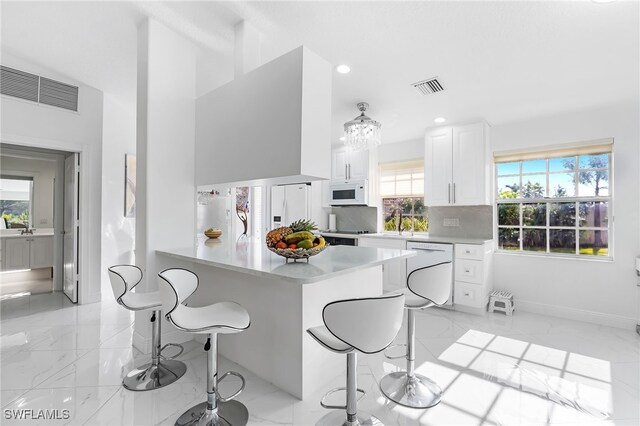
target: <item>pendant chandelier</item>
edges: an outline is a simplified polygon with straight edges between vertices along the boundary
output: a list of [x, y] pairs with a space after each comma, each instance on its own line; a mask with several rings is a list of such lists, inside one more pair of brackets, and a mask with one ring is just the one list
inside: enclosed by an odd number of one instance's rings
[[366, 150], [381, 144], [381, 124], [365, 115], [365, 111], [370, 105], [365, 102], [359, 102], [356, 107], [362, 112], [359, 116], [344, 124], [345, 139], [344, 141], [345, 145], [355, 151], [359, 151]]

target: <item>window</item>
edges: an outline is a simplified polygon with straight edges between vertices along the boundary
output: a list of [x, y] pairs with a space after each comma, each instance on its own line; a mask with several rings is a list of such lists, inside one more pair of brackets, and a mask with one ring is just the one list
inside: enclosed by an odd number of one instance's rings
[[3, 176], [0, 180], [0, 209], [3, 217], [6, 221], [8, 227], [23, 227], [32, 225], [32, 205], [33, 179], [30, 177], [15, 177]]
[[381, 163], [380, 168], [380, 193], [382, 198], [384, 230], [389, 231], [397, 230], [397, 223], [400, 211], [403, 217], [402, 225], [406, 231], [424, 232], [428, 231], [428, 222], [427, 209], [424, 205], [424, 162], [420, 160], [390, 163]]
[[555, 255], [592, 256], [611, 257], [610, 245], [611, 231], [610, 211], [612, 190], [611, 185], [611, 145], [605, 145], [573, 150], [542, 153], [504, 158], [496, 157], [497, 219], [498, 249], [507, 251], [544, 253]]

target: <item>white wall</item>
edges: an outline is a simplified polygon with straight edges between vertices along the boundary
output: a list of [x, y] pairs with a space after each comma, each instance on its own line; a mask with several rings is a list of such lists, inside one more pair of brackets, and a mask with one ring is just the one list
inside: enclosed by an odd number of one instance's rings
[[[161, 266], [156, 258], [155, 250], [191, 246], [195, 243], [196, 215], [195, 156], [195, 120], [196, 48], [187, 40], [155, 21], [147, 19], [140, 27], [138, 33], [138, 88], [137, 121], [137, 195], [136, 218], [136, 263], [144, 270], [146, 282], [140, 285], [145, 290], [157, 290], [157, 275]], [[149, 347], [150, 330], [147, 313], [136, 313], [134, 344], [145, 352]], [[165, 331], [173, 329], [165, 322]], [[185, 335], [189, 340], [193, 336]]]
[[588, 321], [632, 328], [637, 312], [637, 295], [634, 259], [640, 252], [639, 193], [640, 169], [639, 165], [640, 133], [638, 119], [640, 111], [637, 101], [588, 110], [539, 118], [521, 122], [493, 126], [491, 139], [494, 151], [541, 148], [547, 145], [554, 145], [614, 137], [614, 162], [613, 175], [614, 183], [613, 210], [615, 217], [613, 228], [613, 239], [614, 261], [564, 259], [495, 253], [494, 257], [495, 273], [494, 288], [512, 291], [521, 309], [582, 319]]
[[424, 157], [424, 138], [388, 144], [383, 144], [378, 147], [379, 163], [406, 161], [408, 160], [423, 159]]
[[102, 191], [101, 178], [102, 162], [103, 96], [102, 92], [34, 63], [3, 52], [2, 57], [3, 65], [48, 77], [79, 86], [79, 112], [74, 112], [38, 104], [6, 96], [0, 96], [1, 123], [0, 140], [5, 143], [81, 153], [81, 174], [80, 191], [81, 203], [80, 278], [79, 303], [89, 303], [99, 301], [101, 296], [100, 268], [101, 262], [101, 245], [97, 243], [101, 237], [101, 213]]
[[124, 213], [125, 169], [125, 154], [136, 154], [136, 108], [134, 103], [128, 103], [105, 92], [104, 99], [104, 116], [102, 166], [102, 263], [101, 267], [103, 296], [112, 298], [113, 296], [107, 272], [107, 268], [112, 265], [134, 263], [135, 218], [125, 218]]
[[10, 175], [17, 171], [19, 176], [29, 176], [33, 177], [32, 198], [32, 227], [37, 228], [53, 228], [54, 202], [54, 180], [56, 176], [57, 164], [56, 160], [42, 160], [23, 158], [4, 155], [0, 155], [0, 168], [3, 174]]

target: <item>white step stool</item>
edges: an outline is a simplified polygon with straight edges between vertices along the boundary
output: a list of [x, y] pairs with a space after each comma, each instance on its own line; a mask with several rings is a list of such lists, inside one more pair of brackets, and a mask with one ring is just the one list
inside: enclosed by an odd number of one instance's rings
[[513, 294], [509, 292], [505, 291], [494, 290], [490, 295], [489, 305], [488, 310], [490, 312], [499, 311], [503, 312], [507, 315], [512, 315], [514, 308]]

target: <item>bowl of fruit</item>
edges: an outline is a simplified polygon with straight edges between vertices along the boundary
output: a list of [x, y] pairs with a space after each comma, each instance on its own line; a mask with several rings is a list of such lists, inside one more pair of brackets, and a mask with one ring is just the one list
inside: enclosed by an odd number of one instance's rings
[[266, 237], [266, 243], [269, 250], [280, 256], [285, 257], [287, 262], [290, 258], [295, 261], [304, 259], [308, 262], [309, 257], [316, 255], [323, 251], [328, 246], [323, 237], [315, 235], [310, 231], [317, 229], [316, 225], [311, 221], [303, 220], [299, 220], [286, 227], [282, 227], [271, 230]]
[[222, 234], [222, 230], [210, 228], [206, 230], [205, 229], [204, 233], [208, 238], [213, 239], [220, 237]]

